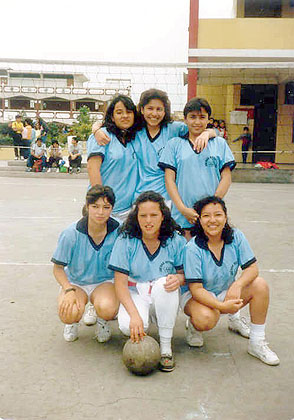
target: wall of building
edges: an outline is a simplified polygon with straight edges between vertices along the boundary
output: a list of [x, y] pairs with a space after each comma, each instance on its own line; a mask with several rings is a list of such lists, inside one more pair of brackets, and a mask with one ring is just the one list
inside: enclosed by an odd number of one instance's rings
[[198, 48], [206, 48], [225, 49], [229, 48], [242, 49], [293, 49], [293, 36], [294, 22], [293, 18], [285, 18], [281, 19], [273, 18], [237, 18], [235, 19], [200, 19], [199, 22]]
[[294, 143], [292, 143], [293, 135], [294, 108], [294, 105], [290, 105], [284, 104], [285, 100], [285, 84], [279, 86], [278, 97], [278, 105], [277, 128], [277, 133], [276, 150], [287, 150], [293, 151], [293, 154], [282, 154], [277, 155], [277, 162], [284, 163], [294, 163]]

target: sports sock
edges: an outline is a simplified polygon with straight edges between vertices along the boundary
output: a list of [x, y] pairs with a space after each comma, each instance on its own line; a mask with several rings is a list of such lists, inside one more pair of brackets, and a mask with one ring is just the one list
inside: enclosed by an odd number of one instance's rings
[[265, 324], [255, 324], [251, 323], [250, 333], [250, 337], [249, 338], [252, 343], [256, 343], [265, 339]]
[[171, 338], [161, 337], [160, 338], [160, 348], [161, 354], [173, 355], [172, 354], [171, 343]]

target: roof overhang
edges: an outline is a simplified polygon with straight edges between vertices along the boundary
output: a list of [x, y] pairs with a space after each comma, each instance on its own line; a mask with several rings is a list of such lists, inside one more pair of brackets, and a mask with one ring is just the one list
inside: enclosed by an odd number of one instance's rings
[[236, 83], [259, 84], [277, 84], [284, 83], [290, 80], [294, 80], [294, 50], [254, 50], [232, 49], [189, 49], [189, 61], [188, 68], [198, 69], [198, 82], [201, 84], [232, 84]]

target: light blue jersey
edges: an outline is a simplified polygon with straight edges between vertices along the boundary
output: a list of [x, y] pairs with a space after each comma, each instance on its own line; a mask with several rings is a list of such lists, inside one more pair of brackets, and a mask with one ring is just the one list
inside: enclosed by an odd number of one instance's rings
[[161, 277], [167, 276], [169, 274], [175, 274], [177, 270], [183, 269], [183, 251], [186, 241], [184, 237], [175, 232], [174, 237], [167, 239], [165, 246], [160, 245], [158, 249], [154, 254], [150, 254], [147, 248], [141, 239], [124, 237], [124, 235], [120, 235], [116, 242], [110, 259], [109, 268], [127, 275], [136, 282], [143, 282], [152, 281]]
[[[238, 229], [233, 229], [233, 238], [232, 242], [228, 244], [224, 244], [219, 262], [214, 254], [208, 248], [207, 242], [200, 238], [193, 237], [186, 245], [184, 251], [184, 268], [186, 283], [202, 283], [205, 289], [212, 292], [216, 295], [228, 289], [235, 279], [239, 266], [244, 270], [256, 261], [252, 250], [247, 240], [242, 232]], [[182, 287], [182, 293], [188, 290], [188, 284]]]
[[102, 243], [97, 246], [88, 233], [88, 218], [84, 217], [79, 221], [72, 224], [66, 229], [60, 235], [57, 247], [51, 260], [53, 263], [64, 266], [69, 281], [81, 286], [100, 283], [114, 278], [113, 273], [108, 267], [110, 256], [116, 238], [117, 240], [119, 223], [116, 219], [110, 218], [107, 223], [107, 233]]
[[94, 156], [101, 156], [103, 160], [100, 171], [103, 184], [109, 186], [113, 189], [116, 199], [113, 211], [115, 213], [120, 213], [130, 209], [133, 203], [135, 190], [138, 180], [138, 167], [136, 155], [133, 144], [136, 140], [129, 142], [125, 145], [122, 144], [115, 135], [104, 130], [111, 140], [106, 146], [99, 146], [93, 134], [89, 138], [87, 142], [87, 152], [88, 160]]
[[186, 134], [188, 129], [184, 123], [180, 122], [172, 122], [162, 127], [159, 133], [152, 139], [145, 127], [136, 134], [136, 140], [135, 148], [138, 160], [139, 178], [138, 184], [136, 189], [135, 198], [141, 193], [148, 190], [152, 190], [162, 195], [165, 199], [169, 200], [170, 199], [166, 191], [164, 179], [164, 173], [157, 167], [162, 153], [167, 143], [171, 138]]
[[[213, 141], [209, 141], [207, 146], [201, 153], [197, 154], [193, 149], [193, 147], [187, 137], [183, 138], [178, 137], [169, 141], [160, 159], [159, 166], [164, 171], [167, 167], [176, 172], [176, 183], [179, 194], [186, 207], [192, 208], [195, 202], [207, 196], [213, 196], [221, 180], [221, 172], [227, 165], [232, 171], [236, 165], [232, 152], [224, 139], [220, 137], [216, 137]], [[172, 204], [172, 216], [179, 225], [183, 228], [191, 228], [192, 226], [182, 214], [178, 210], [174, 204]]]

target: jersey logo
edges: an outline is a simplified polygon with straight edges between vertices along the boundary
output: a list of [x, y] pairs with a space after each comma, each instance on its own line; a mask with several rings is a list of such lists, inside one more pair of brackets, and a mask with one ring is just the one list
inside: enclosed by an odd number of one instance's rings
[[158, 157], [160, 158], [165, 147], [161, 147], [157, 152]]
[[165, 275], [172, 274], [174, 273], [174, 268], [173, 264], [169, 261], [165, 261], [161, 263], [159, 269], [161, 273]]
[[216, 168], [218, 167], [218, 163], [217, 158], [213, 156], [208, 156], [210, 157], [206, 158], [205, 162], [205, 166], [210, 167], [216, 167]]
[[230, 269], [230, 273], [233, 278], [236, 274], [238, 267], [238, 263], [235, 261], [232, 265]]

